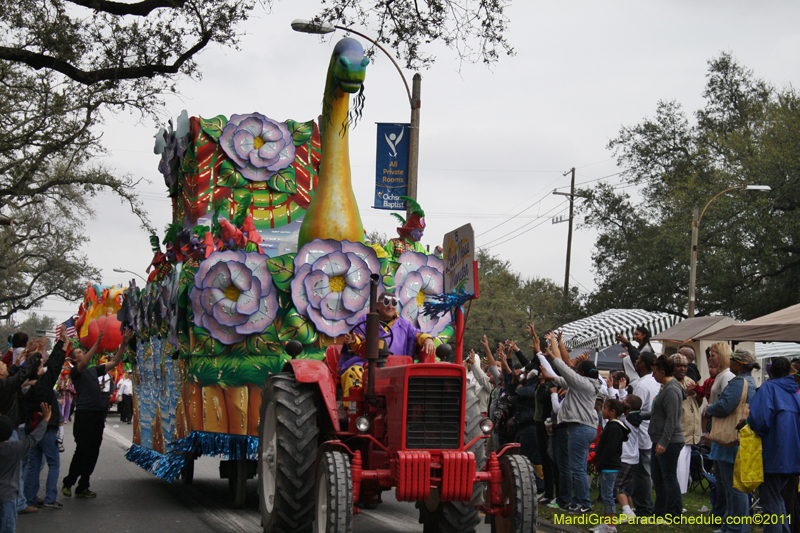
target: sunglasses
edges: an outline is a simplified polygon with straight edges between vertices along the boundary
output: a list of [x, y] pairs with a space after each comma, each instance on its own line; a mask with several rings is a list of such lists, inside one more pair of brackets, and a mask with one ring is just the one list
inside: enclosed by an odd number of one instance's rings
[[396, 298], [392, 298], [384, 296], [382, 300], [382, 305], [387, 306], [396, 307], [398, 302]]

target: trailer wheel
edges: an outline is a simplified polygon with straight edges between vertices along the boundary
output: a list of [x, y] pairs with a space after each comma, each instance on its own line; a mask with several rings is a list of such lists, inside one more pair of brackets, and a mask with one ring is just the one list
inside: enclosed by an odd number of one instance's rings
[[235, 469], [232, 474], [228, 479], [229, 486], [229, 490], [233, 503], [233, 508], [237, 509], [241, 509], [244, 507], [246, 498], [247, 476], [247, 459], [239, 459], [235, 461]]
[[294, 376], [289, 373], [275, 374], [265, 381], [263, 388], [260, 421], [258, 455], [258, 486], [263, 529], [265, 533], [312, 533], [315, 516], [315, 467], [320, 429], [318, 423], [318, 411], [320, 407], [319, 392], [315, 384], [297, 383]]
[[503, 504], [511, 506], [511, 512], [509, 516], [493, 516], [492, 521], [492, 533], [535, 533], [538, 519], [538, 511], [533, 470], [526, 457], [518, 455], [505, 455], [500, 458], [500, 467], [502, 474], [502, 490]]
[[323, 453], [317, 469], [317, 481], [316, 522], [315, 533], [348, 533], [352, 532], [353, 508], [353, 488], [349, 458], [343, 452], [333, 451]]
[[[480, 521], [480, 516], [476, 506], [482, 502], [482, 495], [485, 483], [475, 483], [473, 487], [473, 494], [470, 502], [438, 502], [438, 496], [433, 490], [429, 501], [416, 503], [420, 513], [419, 521], [424, 525], [423, 529], [424, 533], [474, 533], [476, 527]], [[481, 434], [480, 423], [482, 417], [478, 398], [472, 390], [468, 388], [466, 394], [464, 444], [468, 443]], [[480, 471], [484, 467], [486, 460], [485, 439], [479, 439], [469, 451], [474, 452], [476, 463], [476, 470]]]

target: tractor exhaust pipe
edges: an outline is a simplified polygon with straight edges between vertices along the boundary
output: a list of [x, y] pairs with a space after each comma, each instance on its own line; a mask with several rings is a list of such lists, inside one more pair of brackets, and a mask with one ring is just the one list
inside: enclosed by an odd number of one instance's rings
[[370, 298], [369, 311], [366, 318], [365, 343], [365, 356], [368, 361], [367, 376], [367, 391], [368, 401], [371, 401], [375, 396], [375, 370], [377, 366], [379, 342], [379, 325], [380, 327], [379, 315], [377, 311], [377, 289], [380, 276], [376, 274], [372, 274], [370, 278]]

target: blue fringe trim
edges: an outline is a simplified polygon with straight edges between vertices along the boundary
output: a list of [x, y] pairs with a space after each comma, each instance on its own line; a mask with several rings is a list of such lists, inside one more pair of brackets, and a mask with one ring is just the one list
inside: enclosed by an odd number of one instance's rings
[[218, 433], [193, 431], [186, 437], [168, 444], [171, 450], [163, 455], [151, 450], [135, 444], [127, 451], [125, 457], [158, 477], [171, 482], [179, 476], [186, 463], [188, 454], [194, 452], [200, 455], [204, 455], [213, 457], [218, 456], [233, 460], [246, 459], [255, 460], [257, 456], [258, 437]]
[[132, 444], [125, 454], [125, 458], [141, 467], [146, 471], [151, 472], [154, 465], [164, 457], [163, 455], [153, 450], [136, 444]]
[[459, 288], [458, 290], [445, 294], [430, 297], [436, 302], [427, 301], [424, 303], [422, 313], [427, 316], [431, 315], [442, 316], [456, 308], [462, 306], [474, 296], [466, 293], [463, 288]]

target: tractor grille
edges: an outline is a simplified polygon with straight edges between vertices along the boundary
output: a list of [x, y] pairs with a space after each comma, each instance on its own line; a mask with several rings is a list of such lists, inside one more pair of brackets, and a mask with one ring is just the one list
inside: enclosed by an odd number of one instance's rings
[[461, 401], [462, 393], [462, 382], [461, 378], [416, 376], [408, 379], [407, 423], [406, 449], [457, 449], [461, 447], [463, 437], [460, 430], [462, 411]]

